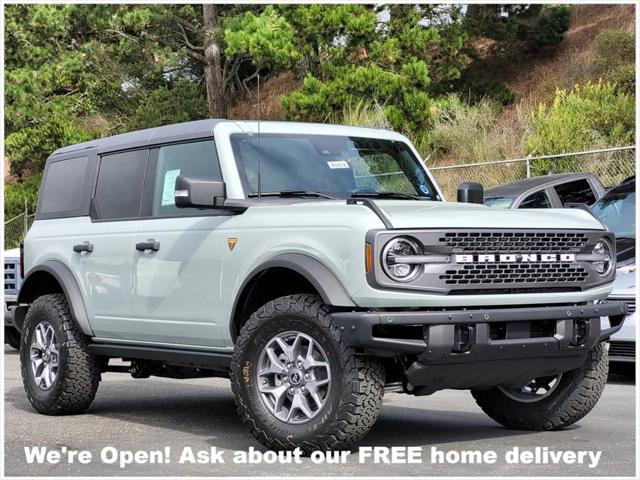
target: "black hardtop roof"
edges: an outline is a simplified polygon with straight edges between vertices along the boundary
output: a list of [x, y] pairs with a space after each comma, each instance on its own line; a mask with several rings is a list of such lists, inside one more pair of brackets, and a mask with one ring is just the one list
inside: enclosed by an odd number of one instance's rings
[[225, 122], [232, 122], [231, 120], [215, 119], [207, 119], [168, 125], [125, 133], [68, 146], [63, 147], [53, 152], [51, 156], [69, 153], [81, 150], [92, 149], [108, 149], [112, 147], [119, 150], [122, 149], [133, 148], [158, 143], [163, 143], [190, 138], [200, 138], [213, 135], [213, 129], [217, 124]]
[[589, 173], [564, 173], [562, 174], [552, 174], [528, 178], [523, 180], [512, 182], [497, 186], [487, 190], [485, 193], [485, 198], [504, 197], [515, 197], [527, 191], [541, 187], [547, 184], [553, 184], [559, 181], [584, 178], [594, 176]]

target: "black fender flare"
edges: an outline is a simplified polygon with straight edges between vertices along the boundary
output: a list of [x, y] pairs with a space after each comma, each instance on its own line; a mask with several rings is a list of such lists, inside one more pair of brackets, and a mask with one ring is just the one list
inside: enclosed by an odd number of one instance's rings
[[286, 268], [296, 272], [310, 282], [319, 294], [325, 304], [333, 306], [346, 307], [356, 307], [340, 281], [336, 277], [322, 262], [308, 255], [297, 253], [286, 253], [277, 255], [255, 268], [247, 275], [237, 293], [233, 306], [230, 324], [233, 325], [233, 321], [236, 317], [239, 307], [238, 303], [245, 289], [252, 280], [259, 274], [268, 269], [277, 267], [282, 268]]
[[21, 329], [28, 308], [22, 304], [29, 304], [33, 300], [30, 295], [33, 290], [37, 291], [36, 278], [38, 273], [44, 272], [54, 277], [60, 286], [69, 304], [73, 317], [80, 328], [87, 336], [94, 336], [91, 327], [80, 288], [70, 269], [63, 262], [56, 260], [48, 260], [42, 264], [34, 267], [27, 273], [20, 289], [17, 301], [19, 305], [15, 313], [15, 320]]

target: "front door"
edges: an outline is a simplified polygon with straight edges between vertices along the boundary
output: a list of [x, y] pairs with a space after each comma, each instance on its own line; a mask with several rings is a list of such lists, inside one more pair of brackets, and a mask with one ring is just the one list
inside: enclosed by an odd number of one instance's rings
[[175, 181], [178, 175], [222, 178], [213, 139], [164, 146], [152, 150], [149, 173], [143, 204], [146, 214], [135, 237], [135, 252], [133, 257], [132, 333], [135, 339], [166, 345], [185, 345], [208, 348], [224, 347], [229, 320], [221, 317], [220, 283], [222, 274], [222, 248], [226, 248], [226, 241], [219, 229], [230, 217], [222, 211], [177, 208], [174, 201]]

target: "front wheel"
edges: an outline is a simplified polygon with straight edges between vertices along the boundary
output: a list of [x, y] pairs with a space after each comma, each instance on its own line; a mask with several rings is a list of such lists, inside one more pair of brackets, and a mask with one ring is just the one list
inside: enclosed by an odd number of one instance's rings
[[285, 450], [299, 448], [307, 453], [313, 450], [344, 449], [359, 441], [374, 424], [381, 406], [384, 389], [384, 372], [382, 364], [374, 358], [358, 355], [343, 343], [338, 329], [331, 323], [327, 310], [316, 295], [300, 295], [282, 297], [268, 303], [255, 312], [243, 327], [237, 340], [232, 365], [231, 379], [239, 414], [256, 438], [270, 448]]
[[505, 426], [514, 429], [539, 431], [560, 429], [576, 422], [590, 412], [599, 399], [606, 384], [608, 372], [608, 354], [604, 343], [598, 343], [588, 355], [586, 362], [579, 368], [555, 376], [538, 378], [519, 388], [496, 387], [490, 390], [472, 391], [473, 396], [477, 403], [488, 416]]

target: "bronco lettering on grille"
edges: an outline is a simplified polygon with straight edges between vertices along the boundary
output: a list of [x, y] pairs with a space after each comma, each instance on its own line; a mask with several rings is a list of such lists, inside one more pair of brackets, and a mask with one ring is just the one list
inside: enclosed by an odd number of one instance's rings
[[551, 254], [546, 254], [464, 254], [457, 254], [453, 256], [456, 263], [519, 263], [542, 262], [575, 262], [575, 254], [564, 253], [560, 254]]

